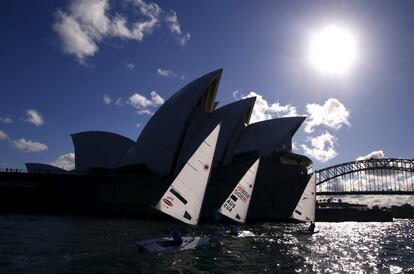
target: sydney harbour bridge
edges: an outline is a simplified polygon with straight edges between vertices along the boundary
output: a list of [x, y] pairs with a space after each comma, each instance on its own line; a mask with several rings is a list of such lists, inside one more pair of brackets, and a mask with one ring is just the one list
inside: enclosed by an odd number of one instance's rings
[[414, 195], [414, 160], [389, 158], [383, 158], [381, 159], [371, 159], [344, 163], [329, 167], [316, 171], [316, 185], [317, 195]]

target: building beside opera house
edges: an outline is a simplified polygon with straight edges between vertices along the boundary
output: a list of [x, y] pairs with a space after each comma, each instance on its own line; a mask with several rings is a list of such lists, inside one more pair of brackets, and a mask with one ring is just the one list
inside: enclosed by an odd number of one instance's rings
[[[97, 131], [79, 132], [71, 135], [75, 152], [75, 170], [67, 171], [46, 164], [26, 163], [28, 173], [16, 174], [0, 174], [0, 181], [30, 182], [36, 193], [24, 193], [26, 201], [22, 202], [45, 208], [61, 208], [71, 211], [126, 213], [146, 216], [150, 210], [150, 205], [156, 204], [171, 182], [204, 139], [218, 123], [222, 124], [213, 161], [213, 167], [205, 198], [203, 209], [203, 217], [212, 217], [251, 164], [260, 156], [261, 161], [247, 219], [254, 220], [262, 219], [271, 220], [287, 219], [294, 209], [310, 177], [308, 170], [312, 163], [309, 158], [292, 152], [292, 138], [306, 117], [293, 117], [273, 119], [250, 124], [250, 119], [256, 98], [247, 98], [219, 107], [215, 99], [223, 70], [216, 70], [200, 77], [185, 86], [168, 99], [150, 119], [135, 141], [114, 133]], [[13, 195], [19, 195], [17, 190]]]

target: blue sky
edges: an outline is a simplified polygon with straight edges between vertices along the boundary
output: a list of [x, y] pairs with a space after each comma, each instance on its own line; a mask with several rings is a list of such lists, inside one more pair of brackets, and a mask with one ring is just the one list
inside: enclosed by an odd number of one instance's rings
[[[1, 1], [0, 6], [0, 27], [3, 37], [0, 46], [0, 167], [23, 168], [25, 162], [55, 162], [59, 156], [74, 152], [69, 134], [87, 130], [113, 131], [135, 140], [150, 116], [162, 102], [187, 83], [203, 74], [219, 68], [224, 69], [217, 97], [221, 106], [253, 93], [262, 96], [254, 117], [264, 119], [296, 114], [310, 117], [294, 137], [295, 152], [311, 156], [317, 169], [338, 163], [350, 161], [374, 151], [383, 151], [385, 157], [414, 158], [413, 138], [414, 64], [413, 5], [412, 1], [196, 1], [87, 0], [83, 1]], [[357, 44], [357, 59], [347, 73], [339, 75], [323, 74], [308, 63], [311, 36], [328, 25], [340, 25], [351, 31]]]

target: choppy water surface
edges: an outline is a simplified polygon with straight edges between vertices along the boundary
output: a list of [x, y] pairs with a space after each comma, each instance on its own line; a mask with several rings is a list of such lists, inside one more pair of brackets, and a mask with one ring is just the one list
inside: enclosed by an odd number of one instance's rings
[[[248, 273], [297, 272], [378, 272], [383, 273], [414, 272], [414, 242], [413, 238], [414, 220], [397, 220], [392, 223], [359, 223], [355, 222], [335, 223], [318, 223], [317, 228], [320, 232], [310, 237], [294, 233], [302, 226], [298, 224], [275, 224], [265, 223], [243, 227], [254, 232], [257, 237], [236, 239], [230, 237], [213, 239], [211, 244], [195, 250], [176, 253], [145, 254], [137, 252], [134, 241], [164, 236], [168, 229], [168, 224], [163, 222], [123, 219], [62, 216], [18, 215], [4, 215], [0, 216], [0, 273], [126, 273], [130, 272], [145, 273], [185, 273], [189, 272], [204, 273], [212, 272], [221, 273], [244, 272]], [[224, 227], [213, 225], [202, 225], [194, 230], [182, 224], [181, 229], [184, 235], [214, 235], [217, 230]]]

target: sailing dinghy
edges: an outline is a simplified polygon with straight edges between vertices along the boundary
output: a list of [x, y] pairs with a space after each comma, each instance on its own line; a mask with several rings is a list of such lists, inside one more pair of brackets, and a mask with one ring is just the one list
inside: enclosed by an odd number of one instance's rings
[[[232, 192], [225, 201], [219, 209], [218, 212], [227, 217], [237, 222], [242, 224], [245, 222], [253, 190], [255, 182], [260, 159], [257, 159], [244, 175], [235, 187]], [[255, 236], [252, 232], [245, 230], [238, 233], [237, 237], [242, 237]]]
[[[306, 222], [310, 222], [315, 223], [315, 217], [316, 195], [316, 178], [315, 173], [313, 173], [296, 207], [291, 216], [295, 220]], [[299, 230], [298, 233], [301, 234], [313, 234], [319, 232], [317, 231], [312, 232], [308, 230]]]
[[[174, 218], [191, 225], [197, 225], [201, 209], [208, 180], [210, 175], [213, 157], [220, 129], [220, 123], [214, 129], [198, 148], [187, 162], [166, 192], [155, 206], [156, 209]], [[178, 251], [192, 249], [202, 245], [208, 244], [210, 238], [206, 237], [182, 237], [183, 242], [180, 246], [169, 245], [173, 239], [169, 237], [146, 240], [136, 242], [138, 248], [146, 252]]]

